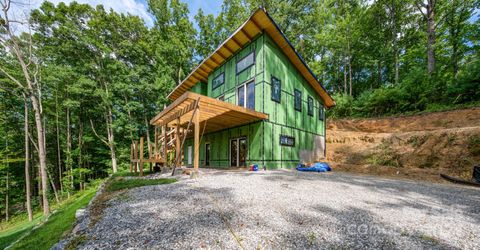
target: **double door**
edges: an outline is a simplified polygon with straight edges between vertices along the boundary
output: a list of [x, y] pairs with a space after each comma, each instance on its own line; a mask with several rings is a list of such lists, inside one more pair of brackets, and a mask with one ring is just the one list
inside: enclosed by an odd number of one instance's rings
[[240, 138], [230, 139], [230, 166], [235, 167], [242, 167], [246, 166], [246, 162], [248, 153], [248, 147], [247, 140], [244, 136]]

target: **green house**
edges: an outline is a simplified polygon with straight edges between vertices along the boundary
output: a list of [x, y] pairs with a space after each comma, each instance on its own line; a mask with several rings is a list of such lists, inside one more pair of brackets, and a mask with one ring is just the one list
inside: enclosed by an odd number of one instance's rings
[[[301, 162], [312, 162], [320, 160], [325, 157], [325, 126], [326, 122], [325, 109], [336, 105], [333, 100], [273, 20], [264, 9], [259, 9], [207, 58], [200, 63], [168, 96], [173, 103], [151, 120], [151, 124], [156, 126], [155, 153], [166, 159], [170, 148], [175, 153], [169, 155], [178, 165], [183, 164], [188, 166], [222, 168], [247, 166], [255, 164], [269, 168], [290, 168]], [[169, 137], [168, 132], [175, 135]]]

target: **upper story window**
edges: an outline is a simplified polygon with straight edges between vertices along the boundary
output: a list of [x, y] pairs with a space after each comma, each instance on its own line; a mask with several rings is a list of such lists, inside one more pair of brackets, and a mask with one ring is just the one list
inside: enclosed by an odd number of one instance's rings
[[279, 103], [281, 102], [281, 81], [278, 79], [272, 76], [271, 81], [271, 100], [272, 100]]
[[217, 88], [223, 84], [224, 84], [225, 79], [225, 75], [222, 71], [222, 73], [216, 77], [212, 80], [212, 90], [216, 89]]
[[302, 111], [302, 94], [300, 90], [295, 89], [294, 92], [294, 106], [295, 110], [300, 111]]
[[318, 112], [319, 120], [320, 120], [324, 121], [325, 117], [325, 113], [324, 109], [322, 105], [319, 105], [319, 114]]
[[237, 105], [254, 110], [255, 108], [255, 83], [256, 82], [252, 81], [245, 84], [244, 84], [237, 88]]
[[236, 68], [236, 74], [238, 74], [240, 73], [251, 66], [255, 64], [255, 52], [253, 51], [241, 59], [237, 61]]
[[309, 116], [313, 116], [314, 109], [313, 105], [314, 107], [313, 102], [313, 98], [310, 96], [308, 96], [308, 102], [307, 113]]

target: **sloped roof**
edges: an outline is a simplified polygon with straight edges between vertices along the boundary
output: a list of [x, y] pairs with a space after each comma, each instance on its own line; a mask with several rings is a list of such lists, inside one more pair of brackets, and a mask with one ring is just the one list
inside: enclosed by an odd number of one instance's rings
[[318, 80], [315, 75], [302, 58], [295, 50], [289, 41], [278, 26], [263, 8], [259, 8], [251, 15], [249, 19], [245, 22], [229, 37], [209, 56], [202, 61], [168, 96], [169, 100], [174, 100], [178, 98], [184, 93], [194, 86], [198, 82], [208, 82], [208, 75], [225, 62], [246, 45], [251, 42], [254, 37], [263, 32], [267, 33], [280, 48], [299, 71], [307, 81], [320, 96], [324, 102], [325, 106], [328, 108], [335, 106], [335, 102]]

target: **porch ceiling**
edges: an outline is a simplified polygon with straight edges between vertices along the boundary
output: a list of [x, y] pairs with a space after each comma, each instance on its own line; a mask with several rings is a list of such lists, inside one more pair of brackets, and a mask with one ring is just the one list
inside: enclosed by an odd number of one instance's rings
[[[179, 118], [181, 127], [188, 124], [196, 106], [198, 109], [200, 114], [199, 121], [202, 125], [202, 130], [205, 125], [204, 133], [212, 132], [228, 128], [247, 124], [259, 120], [268, 119], [268, 115], [260, 112], [255, 111], [202, 95], [187, 91], [178, 98], [170, 105], [157, 115], [150, 121], [151, 125], [158, 126], [173, 126], [177, 124], [177, 119]], [[198, 106], [196, 103], [198, 99]]]

